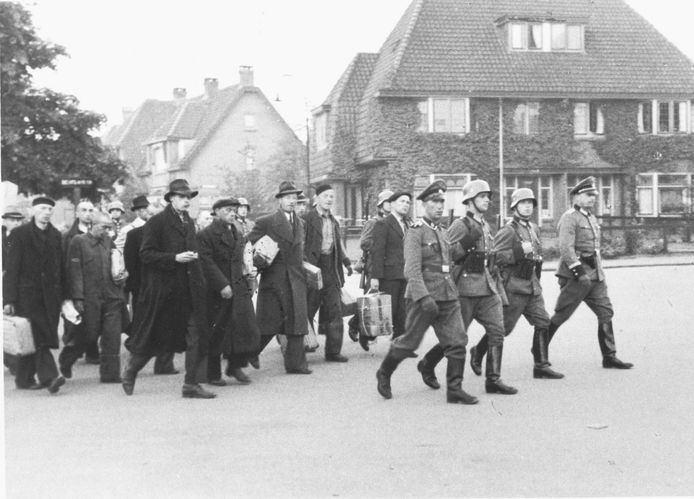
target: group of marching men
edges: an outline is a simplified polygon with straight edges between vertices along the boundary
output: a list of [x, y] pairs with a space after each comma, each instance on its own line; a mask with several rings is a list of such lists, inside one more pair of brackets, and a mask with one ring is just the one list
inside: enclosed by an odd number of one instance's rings
[[[306, 210], [307, 197], [290, 182], [282, 182], [276, 195], [278, 210], [251, 223], [246, 219], [250, 207], [245, 199], [223, 198], [213, 204], [213, 222], [198, 231], [187, 210], [197, 193], [183, 178], [170, 182], [163, 210], [156, 212], [143, 195], [133, 199], [134, 222], [123, 226], [118, 222], [124, 210], [120, 202], [109, 206], [109, 214], [96, 212], [90, 203], [79, 203], [73, 228], [63, 236], [50, 223], [54, 201], [45, 197], [34, 198], [32, 221], [11, 230], [4, 262], [4, 313], [29, 318], [37, 352], [15, 359], [12, 367], [18, 389], [44, 389], [55, 394], [70, 376], [75, 362], [97, 341], [101, 383], [120, 383], [126, 395], [133, 395], [137, 375], [153, 357], [155, 374], [177, 374], [172, 354], [185, 351], [185, 376], [181, 394], [187, 398], [214, 398], [217, 394], [201, 385], [225, 386], [221, 360], [226, 359], [225, 375], [245, 385], [252, 381], [243, 370], [249, 365], [259, 369], [259, 355], [274, 337], [282, 334], [284, 365], [287, 374], [310, 375], [304, 339], [317, 316], [318, 333], [325, 336], [325, 362], [348, 362], [342, 351], [344, 333], [341, 290], [352, 271], [338, 223], [332, 213], [336, 192], [327, 184], [318, 185], [312, 209]], [[575, 205], [559, 221], [560, 264], [557, 274], [561, 291], [552, 317], [546, 312], [540, 284], [542, 249], [539, 228], [530, 220], [537, 202], [531, 189], [517, 189], [512, 195], [513, 219], [494, 235], [484, 218], [493, 195], [486, 181], [474, 180], [463, 187], [463, 200], [468, 213], [445, 229], [442, 225], [446, 184], [436, 180], [418, 196], [425, 216], [414, 225], [409, 218], [413, 195], [405, 191], [383, 191], [378, 198], [379, 217], [367, 221], [361, 236], [361, 286], [365, 292], [378, 291], [391, 295], [394, 334], [390, 348], [377, 373], [377, 390], [384, 398], [392, 398], [391, 375], [404, 358], [413, 357], [430, 325], [440, 341], [416, 365], [426, 386], [440, 388], [434, 367], [446, 356], [447, 402], [473, 404], [479, 400], [462, 389], [468, 328], [474, 318], [485, 328], [485, 334], [470, 351], [470, 368], [480, 376], [485, 355], [486, 392], [514, 395], [518, 391], [500, 380], [503, 342], [522, 314], [535, 328], [532, 345], [535, 378], [563, 378], [549, 366], [548, 345], [559, 327], [584, 300], [598, 317], [598, 339], [605, 368], [631, 369], [632, 365], [616, 358], [612, 313], [601, 263], [599, 225], [591, 212], [598, 192], [591, 176], [571, 189]], [[252, 245], [266, 236], [277, 244], [278, 252], [271, 262], [252, 259]], [[363, 335], [355, 315], [348, 323], [349, 337], [367, 350], [374, 339]], [[305, 261], [321, 269], [322, 287], [307, 286]], [[56, 363], [49, 349], [58, 348], [58, 322], [61, 311], [65, 317], [64, 346]], [[125, 345], [129, 354], [121, 372], [120, 343], [122, 331], [129, 333]], [[122, 251], [125, 269], [115, 274], [113, 258]], [[66, 300], [83, 320], [71, 322]], [[257, 290], [257, 306], [251, 301]]]

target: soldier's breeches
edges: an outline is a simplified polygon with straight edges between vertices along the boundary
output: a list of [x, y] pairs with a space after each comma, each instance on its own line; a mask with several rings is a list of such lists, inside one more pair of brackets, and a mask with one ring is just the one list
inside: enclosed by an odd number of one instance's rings
[[471, 323], [473, 319], [482, 325], [488, 338], [488, 342], [489, 346], [502, 345], [504, 338], [504, 322], [502, 301], [499, 295], [489, 295], [480, 297], [460, 297], [460, 303], [462, 315], [465, 328], [467, 329]]
[[532, 326], [544, 328], [549, 327], [550, 319], [545, 307], [544, 300], [542, 294], [536, 295], [524, 295], [506, 292], [509, 304], [503, 307], [504, 325], [505, 336], [511, 333], [522, 314]]
[[574, 279], [559, 278], [560, 292], [555, 308], [555, 312], [551, 319], [552, 323], [558, 326], [568, 320], [578, 307], [581, 302], [585, 302], [598, 318], [599, 324], [607, 323], [612, 320], [614, 314], [612, 305], [609, 298], [607, 286], [605, 281], [596, 281], [584, 282]]
[[467, 345], [467, 334], [462, 320], [458, 300], [438, 302], [438, 313], [427, 312], [422, 309], [420, 301], [414, 302], [407, 299], [407, 313], [405, 327], [405, 333], [392, 340], [391, 350], [403, 352], [414, 352], [419, 347], [428, 328], [432, 327], [444, 351], [444, 355], [451, 358], [464, 359]]

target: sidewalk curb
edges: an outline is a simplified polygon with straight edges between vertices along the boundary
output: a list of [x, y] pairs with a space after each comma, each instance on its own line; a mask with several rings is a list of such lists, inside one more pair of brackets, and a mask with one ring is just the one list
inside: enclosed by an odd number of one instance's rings
[[[682, 261], [660, 262], [627, 263], [620, 265], [610, 265], [603, 262], [603, 269], [607, 270], [608, 269], [635, 268], [676, 266], [687, 266], [694, 265], [694, 258], [690, 261]], [[547, 266], [542, 269], [543, 272], [556, 272], [558, 266]]]

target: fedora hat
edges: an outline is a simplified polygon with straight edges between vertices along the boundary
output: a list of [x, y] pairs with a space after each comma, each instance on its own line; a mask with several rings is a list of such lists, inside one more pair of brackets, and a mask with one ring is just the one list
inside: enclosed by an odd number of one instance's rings
[[279, 198], [287, 195], [294, 194], [300, 194], [302, 191], [296, 188], [296, 187], [292, 182], [288, 181], [284, 181], [280, 184], [278, 192], [275, 196], [275, 198]]
[[170, 202], [170, 196], [175, 194], [177, 195], [186, 196], [190, 198], [194, 198], [198, 195], [198, 191], [191, 189], [187, 180], [183, 179], [175, 179], [170, 183], [169, 187], [169, 191], [164, 196], [165, 201]]
[[147, 208], [150, 204], [148, 200], [146, 195], [140, 195], [133, 198], [132, 203], [131, 210], [134, 211], [140, 209]]

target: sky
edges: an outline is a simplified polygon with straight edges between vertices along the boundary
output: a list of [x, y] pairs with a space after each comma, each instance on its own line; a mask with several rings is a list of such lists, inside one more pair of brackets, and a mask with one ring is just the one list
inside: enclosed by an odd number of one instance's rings
[[[239, 65], [254, 66], [255, 81], [298, 135], [303, 138], [305, 118], [314, 107], [320, 105], [351, 60], [359, 52], [377, 52], [411, 0], [190, 0], [21, 0], [32, 13], [35, 27], [41, 38], [65, 46], [70, 58], [60, 58], [56, 71], [40, 71], [35, 74], [34, 84], [77, 96], [83, 107], [106, 115], [109, 121], [102, 131], [122, 122], [122, 109], [134, 109], [147, 98], [170, 99], [174, 87], [186, 87], [189, 96], [201, 95], [205, 77], [217, 77], [221, 88], [237, 83]], [[629, 4], [694, 61], [694, 37], [691, 32], [694, 7], [693, 0], [626, 0]]]

